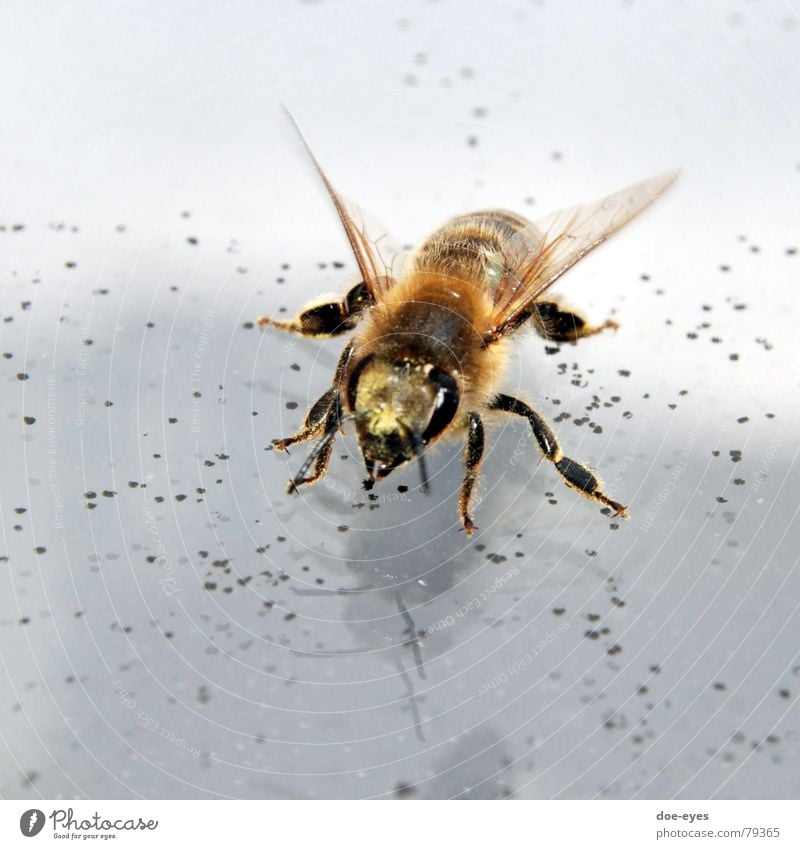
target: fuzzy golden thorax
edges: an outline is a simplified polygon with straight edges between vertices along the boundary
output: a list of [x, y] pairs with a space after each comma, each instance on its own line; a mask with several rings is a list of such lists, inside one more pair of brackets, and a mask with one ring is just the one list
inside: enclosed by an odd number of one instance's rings
[[484, 340], [490, 326], [492, 302], [482, 281], [474, 281], [432, 272], [418, 272], [395, 284], [364, 319], [355, 338], [351, 372], [366, 355], [374, 354], [387, 361], [433, 366], [452, 375], [458, 383], [463, 405], [482, 406], [486, 399], [495, 389], [504, 371], [506, 345], [501, 343], [486, 347]]

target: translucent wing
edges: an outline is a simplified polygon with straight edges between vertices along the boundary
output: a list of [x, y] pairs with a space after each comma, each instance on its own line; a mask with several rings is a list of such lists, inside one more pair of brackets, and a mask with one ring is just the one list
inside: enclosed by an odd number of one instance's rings
[[318, 161], [293, 115], [286, 109], [287, 114], [292, 122], [314, 166], [327, 190], [339, 217], [358, 267], [362, 280], [375, 302], [380, 301], [383, 294], [393, 282], [392, 269], [401, 251], [391, 243], [384, 229], [369, 215], [352, 202], [346, 200], [337, 192]]
[[400, 245], [392, 236], [388, 230], [374, 215], [345, 196], [339, 195], [339, 200], [347, 211], [360, 236], [360, 241], [371, 254], [375, 265], [382, 276], [379, 278], [382, 291], [394, 283], [409, 254], [409, 248]]
[[504, 278], [497, 290], [492, 325], [492, 335], [497, 336], [517, 327], [536, 299], [575, 263], [606, 240], [658, 198], [675, 180], [679, 172], [671, 171], [651, 178], [593, 202], [562, 209], [521, 230], [503, 251]]

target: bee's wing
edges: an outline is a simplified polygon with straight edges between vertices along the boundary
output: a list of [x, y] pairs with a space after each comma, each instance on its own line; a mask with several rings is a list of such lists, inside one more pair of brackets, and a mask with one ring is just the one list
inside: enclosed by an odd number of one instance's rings
[[679, 171], [672, 171], [651, 178], [590, 203], [562, 209], [521, 230], [504, 250], [503, 263], [507, 273], [496, 293], [492, 325], [494, 335], [502, 335], [504, 330], [516, 327], [517, 322], [539, 296], [573, 265], [616, 232], [658, 198], [678, 176]]
[[347, 212], [359, 235], [359, 241], [370, 254], [379, 273], [379, 286], [382, 291], [393, 284], [409, 254], [409, 248], [398, 243], [383, 224], [372, 214], [348, 198], [339, 194], [339, 199]]
[[364, 212], [353, 202], [345, 200], [336, 190], [319, 163], [294, 116], [286, 109], [287, 114], [292, 122], [314, 166], [327, 190], [339, 217], [356, 261], [362, 280], [373, 299], [377, 302], [381, 300], [383, 293], [393, 284], [392, 271], [392, 262], [394, 258], [388, 249], [388, 240], [382, 227], [374, 223], [374, 218]]

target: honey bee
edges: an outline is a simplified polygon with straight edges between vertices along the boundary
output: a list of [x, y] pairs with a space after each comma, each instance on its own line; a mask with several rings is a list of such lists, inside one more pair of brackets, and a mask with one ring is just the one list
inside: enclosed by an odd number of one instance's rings
[[272, 442], [274, 449], [282, 451], [297, 443], [316, 438], [316, 445], [286, 488], [289, 494], [320, 479], [327, 471], [335, 437], [345, 422], [354, 420], [358, 443], [366, 469], [365, 490], [414, 459], [419, 463], [422, 491], [429, 491], [424, 452], [441, 439], [456, 434], [465, 439], [463, 477], [458, 504], [461, 526], [469, 536], [475, 529], [470, 506], [484, 451], [484, 416], [488, 413], [506, 413], [526, 418], [543, 457], [552, 463], [566, 485], [627, 519], [627, 507], [609, 498], [597, 476], [582, 463], [565, 456], [549, 423], [527, 403], [500, 391], [510, 337], [528, 326], [555, 343], [573, 342], [619, 325], [609, 319], [595, 326], [553, 297], [542, 297], [559, 277], [657, 199], [676, 178], [678, 171], [661, 174], [590, 203], [562, 209], [533, 224], [513, 211], [487, 210], [456, 216], [420, 244], [395, 277], [349, 204], [338, 194], [295, 124], [337, 212], [362, 278], [341, 299], [310, 302], [292, 321], [259, 316], [258, 324], [309, 337], [329, 337], [356, 331], [340, 356], [331, 387], [312, 405], [299, 432]]

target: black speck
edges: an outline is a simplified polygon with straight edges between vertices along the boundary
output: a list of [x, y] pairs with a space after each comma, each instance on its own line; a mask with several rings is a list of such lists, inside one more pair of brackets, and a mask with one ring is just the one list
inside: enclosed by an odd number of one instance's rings
[[17, 380], [24, 381], [29, 379], [29, 375], [27, 373], [21, 372], [16, 374]]
[[401, 799], [407, 799], [413, 797], [415, 794], [415, 789], [412, 785], [401, 783], [396, 786], [394, 792], [395, 797]]

